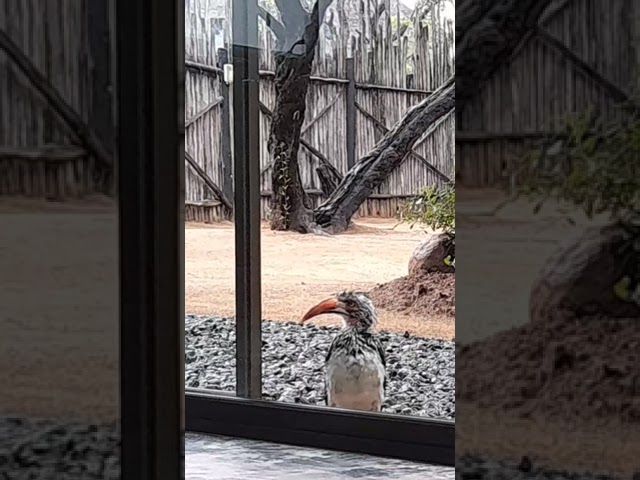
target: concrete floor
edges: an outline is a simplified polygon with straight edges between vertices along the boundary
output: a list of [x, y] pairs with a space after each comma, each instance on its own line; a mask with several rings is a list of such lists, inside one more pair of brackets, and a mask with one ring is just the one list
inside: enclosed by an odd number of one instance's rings
[[188, 433], [186, 437], [185, 474], [186, 480], [246, 480], [250, 479], [271, 480], [345, 480], [349, 479], [372, 480], [390, 479], [399, 480], [447, 480], [455, 478], [455, 468], [428, 465], [378, 457], [275, 444], [257, 441]]

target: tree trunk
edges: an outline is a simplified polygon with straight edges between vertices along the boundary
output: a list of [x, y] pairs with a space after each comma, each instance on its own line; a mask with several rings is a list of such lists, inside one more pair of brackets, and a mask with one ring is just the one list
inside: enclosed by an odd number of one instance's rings
[[301, 128], [305, 118], [306, 108], [306, 98], [318, 37], [320, 23], [329, 2], [325, 0], [318, 0], [315, 5], [311, 14], [305, 12], [300, 3], [282, 0], [277, 2], [282, 15], [282, 26], [276, 54], [276, 71], [275, 78], [276, 102], [272, 117], [268, 147], [273, 160], [272, 177], [271, 215], [270, 225], [272, 230], [292, 230], [304, 233], [308, 232], [313, 222], [313, 214], [301, 180], [298, 163]]
[[273, 112], [268, 148], [273, 160], [271, 210], [271, 229], [276, 230], [295, 230], [305, 234], [312, 218], [300, 176], [298, 160], [301, 127], [305, 117], [306, 99], [312, 63], [305, 55], [284, 54], [277, 54], [277, 62], [275, 83], [276, 91], [276, 106]]
[[[269, 150], [274, 160], [271, 228], [280, 230], [313, 231], [318, 225], [330, 232], [337, 233], [347, 228], [353, 215], [367, 198], [403, 160], [417, 140], [431, 124], [451, 111], [457, 99], [458, 109], [477, 94], [479, 83], [488, 79], [511, 54], [525, 35], [533, 28], [553, 0], [462, 0], [459, 5], [456, 39], [456, 59], [457, 85], [451, 79], [435, 93], [412, 109], [376, 146], [349, 171], [325, 203], [312, 212], [301, 182], [297, 160], [301, 127], [304, 120], [306, 94], [321, 20], [330, 0], [322, 0], [318, 16], [318, 2], [302, 29], [298, 19], [301, 7], [297, 0], [275, 0], [282, 15], [282, 25], [265, 12], [260, 14], [273, 25], [273, 33], [280, 32], [282, 48], [277, 61], [276, 80], [277, 102], [271, 127]], [[303, 35], [304, 41], [295, 40]], [[330, 189], [330, 184], [322, 187]]]
[[360, 206], [387, 177], [393, 170], [399, 166], [422, 134], [433, 124], [455, 108], [455, 82], [452, 78], [432, 95], [411, 109], [407, 113], [383, 138], [368, 155], [362, 158], [347, 174], [327, 201], [315, 210], [315, 219], [318, 225], [331, 233], [337, 233], [346, 230], [352, 217]]

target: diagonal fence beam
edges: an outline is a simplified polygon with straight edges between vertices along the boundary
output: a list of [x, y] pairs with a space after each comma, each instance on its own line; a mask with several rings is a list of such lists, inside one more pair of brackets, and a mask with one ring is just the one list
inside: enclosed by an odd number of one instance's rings
[[[320, 160], [321, 164], [322, 164], [335, 176], [341, 180], [342, 176], [341, 174], [334, 165], [330, 163], [326, 156], [325, 156], [318, 150], [301, 137], [300, 140], [300, 144], [304, 146], [310, 153]], [[272, 118], [272, 113], [270, 109], [260, 100], [259, 107], [261, 112], [267, 116], [267, 117]], [[261, 174], [265, 173], [272, 167], [272, 163], [270, 163], [262, 169]]]
[[342, 95], [342, 92], [339, 92], [318, 114], [303, 128], [301, 132], [301, 136], [307, 132], [311, 127], [331, 109]]
[[195, 160], [192, 155], [185, 150], [185, 159], [205, 184], [218, 198], [225, 208], [227, 208], [229, 212], [233, 212], [233, 206], [230, 200], [226, 196], [223, 192], [213, 181], [199, 164]]
[[72, 135], [82, 142], [91, 155], [104, 167], [109, 171], [113, 171], [113, 158], [104, 146], [97, 135], [90, 126], [86, 124], [82, 118], [65, 100], [48, 80], [34, 65], [29, 59], [12, 40], [4, 30], [0, 29], [0, 48], [14, 63], [53, 110], [62, 120]]
[[[451, 180], [448, 176], [443, 173], [434, 166], [424, 157], [413, 150], [409, 151], [409, 156], [412, 156], [417, 159], [424, 164], [435, 174], [442, 180], [446, 182], [450, 182]], [[383, 133], [383, 134], [387, 134], [390, 130], [381, 122], [375, 117], [367, 111], [357, 102], [355, 102], [356, 109], [361, 112], [364, 116], [375, 124]], [[432, 132], [436, 128], [431, 128], [428, 132]], [[440, 123], [436, 124], [437, 127]]]
[[572, 51], [561, 41], [542, 28], [537, 28], [535, 32], [535, 37], [549, 47], [557, 52], [583, 73], [594, 80], [612, 95], [617, 101], [624, 102], [628, 102], [630, 98], [629, 94], [620, 87], [606, 78], [590, 65]]
[[221, 96], [215, 99], [207, 105], [200, 111], [193, 116], [185, 122], [185, 129], [193, 124], [214, 108], [219, 105], [223, 102], [223, 97]]

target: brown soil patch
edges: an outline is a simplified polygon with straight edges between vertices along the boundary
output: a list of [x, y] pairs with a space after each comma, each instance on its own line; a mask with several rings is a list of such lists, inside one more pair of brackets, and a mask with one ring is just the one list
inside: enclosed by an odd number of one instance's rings
[[456, 400], [471, 401], [481, 407], [500, 407], [522, 417], [540, 416], [549, 419], [558, 419], [583, 422], [601, 419], [606, 422], [613, 418], [626, 422], [640, 422], [640, 371], [638, 367], [640, 340], [640, 330], [637, 319], [612, 319], [599, 317], [571, 318], [565, 315], [557, 314], [545, 322], [531, 324], [498, 334], [484, 341], [460, 347], [456, 364]]
[[460, 347], [456, 355], [456, 444], [459, 454], [466, 452], [517, 462], [526, 453], [535, 463], [562, 470], [601, 472], [612, 472], [629, 476], [636, 471], [640, 454], [640, 371], [638, 367], [638, 348], [640, 344], [640, 330], [637, 319], [612, 319], [597, 317], [574, 319], [558, 315], [546, 322], [525, 325], [496, 335], [486, 340]]
[[455, 319], [455, 274], [434, 272], [399, 278], [378, 286], [370, 292], [371, 298], [378, 307], [391, 311], [413, 316], [428, 317], [435, 314]]
[[456, 217], [458, 233], [456, 257], [465, 267], [462, 295], [456, 301], [457, 340], [461, 342], [456, 354], [456, 454], [471, 453], [518, 463], [526, 453], [534, 462], [563, 470], [632, 472], [636, 470], [640, 453], [639, 391], [638, 349], [640, 334], [638, 319], [616, 320], [601, 318], [567, 319], [559, 316], [534, 325], [529, 323], [529, 298], [532, 286], [541, 268], [562, 242], [582, 235], [585, 227], [604, 223], [604, 219], [590, 221], [572, 211], [573, 225], [562, 219], [563, 207], [555, 204], [545, 206], [539, 215], [532, 215], [532, 205], [521, 200], [494, 214], [494, 208], [506, 198], [497, 191], [457, 189]]
[[[313, 304], [325, 297], [346, 289], [370, 291], [378, 286], [406, 275], [409, 257], [424, 235], [420, 230], [411, 230], [405, 225], [398, 226], [395, 220], [359, 219], [354, 228], [344, 234], [332, 236], [305, 235], [289, 232], [273, 232], [264, 224], [262, 231], [262, 302], [263, 318], [278, 321], [298, 320]], [[185, 229], [185, 309], [188, 314], [235, 316], [235, 301], [234, 230], [231, 224], [188, 224]], [[425, 314], [387, 309], [377, 304], [381, 329], [449, 340], [455, 336], [455, 324], [453, 316], [432, 311]], [[333, 315], [316, 320], [318, 324], [336, 324], [341, 320]]]

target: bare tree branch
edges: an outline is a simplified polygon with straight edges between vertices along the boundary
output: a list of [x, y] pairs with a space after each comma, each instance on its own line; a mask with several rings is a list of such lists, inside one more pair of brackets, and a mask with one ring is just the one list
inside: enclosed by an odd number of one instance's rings
[[258, 11], [259, 17], [263, 19], [276, 38], [279, 42], [283, 42], [285, 38], [285, 28], [283, 24], [267, 11], [267, 10], [260, 6], [258, 6]]
[[352, 217], [361, 205], [373, 192], [406, 157], [411, 151], [419, 137], [440, 119], [455, 109], [455, 78], [451, 77], [432, 95], [410, 109], [369, 153], [360, 159], [345, 175], [327, 200], [314, 211], [316, 223], [331, 233], [339, 233], [347, 228]]

